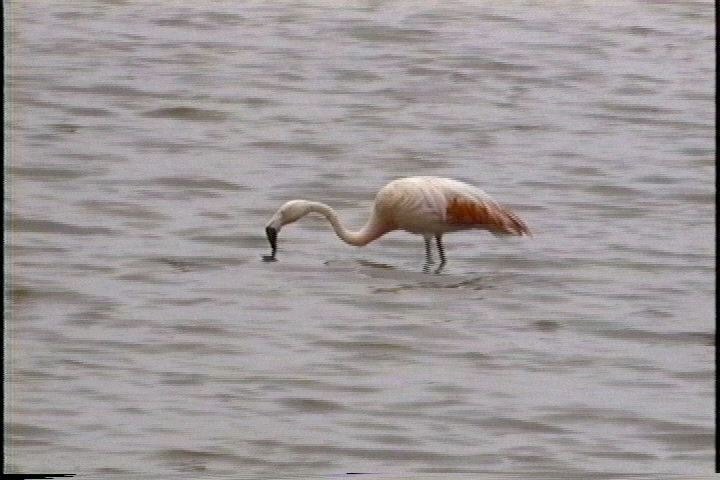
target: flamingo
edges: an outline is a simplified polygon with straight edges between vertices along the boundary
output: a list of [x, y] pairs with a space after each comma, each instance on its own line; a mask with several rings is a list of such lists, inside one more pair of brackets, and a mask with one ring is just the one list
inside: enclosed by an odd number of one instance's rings
[[487, 230], [496, 235], [531, 235], [528, 227], [514, 212], [498, 203], [481, 189], [454, 179], [426, 176], [399, 178], [390, 182], [377, 193], [370, 217], [364, 227], [357, 231], [349, 231], [341, 224], [336, 211], [324, 203], [305, 200], [292, 200], [281, 206], [268, 222], [265, 229], [272, 253], [262, 257], [266, 261], [276, 261], [278, 233], [283, 226], [297, 221], [309, 213], [318, 213], [327, 219], [340, 239], [350, 245], [363, 246], [394, 230], [402, 230], [423, 236], [425, 244], [426, 266], [434, 263], [432, 256], [432, 238], [435, 238], [440, 259], [438, 271], [447, 263], [442, 240], [443, 233], [472, 229]]

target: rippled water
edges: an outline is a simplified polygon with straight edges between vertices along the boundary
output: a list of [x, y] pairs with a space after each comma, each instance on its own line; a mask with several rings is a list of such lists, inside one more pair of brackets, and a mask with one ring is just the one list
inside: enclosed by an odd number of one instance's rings
[[[216, 475], [334, 478], [354, 471], [386, 478], [510, 473], [534, 477], [612, 477], [627, 473], [703, 474], [713, 472], [714, 326], [714, 17], [710, 1], [560, 2], [346, 2], [204, 2], [12, 2], [6, 6], [9, 97], [7, 158], [6, 311], [6, 467], [7, 471], [202, 477]], [[397, 231], [360, 250], [340, 243], [323, 220], [309, 218], [282, 231], [278, 263], [265, 264], [264, 224], [283, 201], [295, 198], [319, 199], [337, 208], [351, 227], [363, 224], [376, 191], [389, 180], [407, 175], [442, 175], [470, 181], [513, 208], [526, 220], [536, 237], [501, 239], [475, 231], [446, 236], [449, 264], [441, 275], [424, 274], [422, 238]]]

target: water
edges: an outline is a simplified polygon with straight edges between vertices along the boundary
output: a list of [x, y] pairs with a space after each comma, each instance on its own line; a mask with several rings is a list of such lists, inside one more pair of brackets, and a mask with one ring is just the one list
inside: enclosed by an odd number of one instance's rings
[[[477, 477], [492, 472], [537, 477], [616, 477], [630, 473], [709, 474], [714, 468], [714, 56], [713, 2], [562, 2], [547, 3], [347, 2], [215, 2], [194, 6], [178, 2], [16, 2], [6, 5], [10, 135], [6, 150], [8, 233], [6, 237], [6, 470], [168, 478], [221, 475], [334, 478], [353, 472], [381, 478]], [[282, 202], [295, 198], [317, 199], [336, 207], [349, 227], [364, 223], [376, 190], [395, 177], [438, 174], [470, 181], [513, 208], [535, 232], [534, 238], [499, 239], [478, 231], [445, 236], [449, 263], [441, 275], [424, 274], [422, 238], [397, 231], [360, 250], [340, 243], [323, 220], [310, 217], [281, 231], [278, 263], [265, 263], [264, 224]]]

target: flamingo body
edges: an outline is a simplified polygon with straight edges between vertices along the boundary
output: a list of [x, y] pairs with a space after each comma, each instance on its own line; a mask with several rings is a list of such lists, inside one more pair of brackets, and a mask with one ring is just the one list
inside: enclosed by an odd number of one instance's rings
[[402, 230], [425, 236], [427, 263], [432, 263], [429, 239], [436, 238], [442, 264], [446, 263], [441, 240], [442, 235], [449, 232], [471, 229], [485, 229], [496, 235], [531, 235], [525, 224], [514, 212], [498, 203], [482, 190], [466, 183], [448, 178], [423, 176], [402, 178], [392, 181], [382, 188], [376, 196], [370, 218], [364, 227], [356, 232], [345, 230], [333, 209], [322, 203], [303, 200], [294, 200], [282, 205], [265, 227], [272, 249], [272, 254], [266, 260], [275, 260], [277, 234], [284, 225], [298, 220], [310, 212], [319, 213], [327, 218], [340, 238], [348, 244], [362, 246], [393, 230]]
[[402, 178], [391, 182], [381, 189], [376, 196], [374, 208], [376, 216], [394, 229], [401, 229], [412, 233], [426, 235], [436, 235], [465, 229], [485, 229], [497, 234], [524, 235], [529, 234], [527, 227], [512, 211], [496, 202], [486, 193], [480, 189], [463, 182], [447, 178], [422, 176]]

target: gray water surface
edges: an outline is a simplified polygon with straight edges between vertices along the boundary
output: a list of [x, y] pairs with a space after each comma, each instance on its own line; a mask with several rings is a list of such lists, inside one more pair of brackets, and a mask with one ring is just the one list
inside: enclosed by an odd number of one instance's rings
[[[6, 224], [5, 471], [165, 478], [214, 476], [333, 478], [352, 472], [383, 478], [461, 477], [498, 472], [529, 478], [627, 478], [626, 473], [705, 474], [713, 472], [715, 190], [713, 2], [705, 1], [558, 2], [200, 2], [6, 2], [7, 64]], [[282, 202], [298, 197], [323, 201], [335, 207], [350, 227], [363, 225], [377, 190], [393, 178], [435, 174], [470, 181], [513, 208], [533, 229], [534, 238], [496, 238], [480, 231], [446, 235], [447, 267], [440, 275], [422, 273], [423, 239], [397, 231], [361, 249], [341, 244], [324, 220], [310, 217], [281, 231], [279, 262], [265, 263], [264, 224]]]

